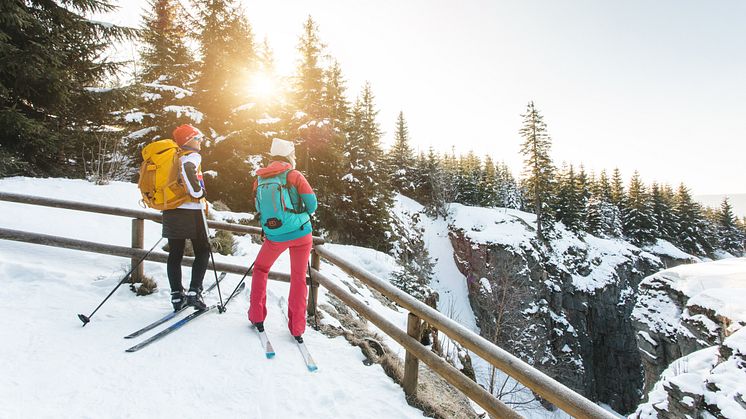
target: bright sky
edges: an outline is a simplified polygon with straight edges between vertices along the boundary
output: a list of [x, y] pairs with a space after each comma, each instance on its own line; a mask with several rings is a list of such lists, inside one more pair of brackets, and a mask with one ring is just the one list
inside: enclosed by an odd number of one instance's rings
[[[425, 151], [431, 145], [439, 151], [474, 152], [507, 162], [519, 176], [523, 161], [519, 153], [521, 114], [532, 99], [543, 114], [553, 141], [554, 163], [584, 164], [587, 170], [620, 168], [626, 179], [637, 169], [646, 182], [658, 181], [676, 185], [683, 181], [696, 194], [746, 193], [743, 159], [746, 155], [746, 59], [742, 42], [746, 36], [746, 3], [736, 0], [713, 2], [678, 0], [608, 2], [582, 1], [406, 0], [281, 0], [267, 1], [243, 0], [258, 42], [266, 36], [275, 52], [279, 72], [290, 75], [297, 60], [296, 45], [304, 22], [309, 13], [317, 22], [328, 52], [340, 61], [353, 100], [366, 80], [371, 82], [387, 144], [392, 142], [396, 115], [402, 109], [408, 122], [413, 145]], [[127, 0], [110, 21], [137, 25], [145, 0]]]

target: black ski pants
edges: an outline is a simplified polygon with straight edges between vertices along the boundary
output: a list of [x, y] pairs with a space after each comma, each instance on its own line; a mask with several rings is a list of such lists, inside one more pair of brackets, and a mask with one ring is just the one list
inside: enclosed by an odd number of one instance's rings
[[[203, 233], [196, 238], [190, 239], [194, 250], [195, 258], [191, 270], [191, 280], [189, 288], [195, 290], [202, 289], [203, 280], [207, 269], [210, 253], [210, 245], [205, 235]], [[183, 291], [181, 265], [185, 249], [186, 239], [168, 239], [169, 247], [169, 254], [167, 264], [167, 272], [171, 290], [172, 292], [179, 291]]]

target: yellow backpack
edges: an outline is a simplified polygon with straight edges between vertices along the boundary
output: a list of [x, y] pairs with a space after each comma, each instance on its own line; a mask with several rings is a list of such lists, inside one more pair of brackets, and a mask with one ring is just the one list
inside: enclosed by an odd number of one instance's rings
[[144, 147], [142, 151], [143, 161], [140, 168], [138, 186], [142, 196], [142, 202], [148, 207], [160, 210], [167, 210], [176, 208], [191, 199], [181, 179], [181, 166], [180, 157], [184, 154], [182, 149], [170, 138], [153, 142]]

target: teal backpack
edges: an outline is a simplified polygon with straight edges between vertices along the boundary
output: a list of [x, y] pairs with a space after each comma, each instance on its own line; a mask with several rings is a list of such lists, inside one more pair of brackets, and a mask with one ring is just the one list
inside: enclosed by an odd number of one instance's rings
[[[256, 208], [259, 213], [261, 225], [265, 233], [274, 236], [285, 234], [302, 229], [304, 225], [310, 221], [310, 217], [306, 212], [298, 193], [292, 187], [287, 185], [287, 176], [289, 170], [275, 176], [265, 178], [261, 177], [257, 178], [256, 203]], [[296, 201], [292, 199], [291, 192], [295, 193]]]

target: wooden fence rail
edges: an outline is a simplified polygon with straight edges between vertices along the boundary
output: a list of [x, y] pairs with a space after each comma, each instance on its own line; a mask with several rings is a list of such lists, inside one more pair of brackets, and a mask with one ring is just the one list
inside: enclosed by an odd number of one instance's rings
[[[311, 288], [309, 292], [309, 313], [315, 311], [318, 300], [318, 284], [322, 285], [330, 292], [371, 322], [406, 349], [403, 389], [410, 396], [417, 392], [418, 360], [424, 362], [443, 378], [481, 406], [494, 418], [516, 418], [521, 416], [423, 345], [417, 339], [421, 319], [426, 321], [469, 350], [523, 384], [537, 394], [576, 418], [594, 418], [615, 419], [612, 414], [538, 370], [397, 288], [387, 281], [377, 277], [327, 249], [322, 238], [314, 237], [314, 247], [311, 259]], [[145, 256], [143, 220], [161, 222], [160, 212], [129, 209], [0, 192], [0, 200], [19, 203], [53, 207], [133, 218], [132, 231], [132, 247], [117, 246], [8, 229], [0, 228], [0, 239], [11, 240], [132, 258], [134, 264]], [[409, 311], [407, 331], [401, 330], [320, 271], [320, 261], [322, 257]], [[244, 234], [261, 234], [261, 228], [208, 220], [209, 227]], [[242, 276], [248, 267], [216, 261], [213, 268]], [[152, 252], [145, 260], [166, 263], [168, 255], [162, 252]], [[289, 274], [270, 272], [270, 279], [289, 282]], [[182, 263], [187, 266], [191, 265], [193, 258], [185, 257]]]

